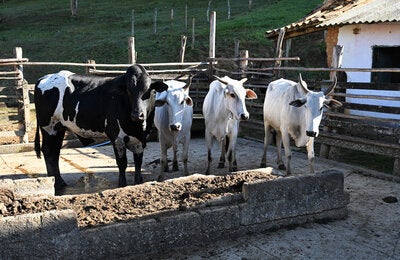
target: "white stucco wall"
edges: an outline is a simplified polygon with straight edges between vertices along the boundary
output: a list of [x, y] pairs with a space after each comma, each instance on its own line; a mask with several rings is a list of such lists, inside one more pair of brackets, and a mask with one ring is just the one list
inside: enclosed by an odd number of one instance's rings
[[[375, 46], [400, 46], [400, 23], [389, 23], [387, 24], [368, 24], [350, 25], [344, 26], [339, 29], [338, 40], [338, 45], [344, 46], [343, 53], [342, 68], [372, 68], [373, 48]], [[347, 82], [357, 82], [370, 83], [371, 72], [347, 72]], [[383, 101], [371, 99], [348, 99], [353, 103], [389, 106], [395, 106], [400, 107], [400, 101]], [[400, 97], [400, 91], [348, 90], [348, 93], [373, 95], [392, 96]], [[381, 113], [369, 113], [362, 111], [354, 111], [354, 110], [349, 113], [354, 114], [379, 117], [400, 119], [400, 115], [387, 114]], [[354, 28], [359, 28], [359, 33], [354, 35], [353, 31]]]

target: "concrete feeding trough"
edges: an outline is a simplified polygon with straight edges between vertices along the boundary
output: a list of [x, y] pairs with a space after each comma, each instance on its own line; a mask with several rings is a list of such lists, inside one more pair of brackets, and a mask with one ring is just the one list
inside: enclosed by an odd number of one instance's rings
[[[349, 195], [344, 190], [344, 178], [343, 173], [336, 170], [330, 170], [312, 174], [295, 175], [288, 177], [282, 177], [270, 180], [260, 180], [242, 183], [240, 193], [226, 195], [208, 202], [201, 207], [186, 208], [182, 210], [176, 210], [135, 218], [128, 221], [111, 223], [106, 225], [90, 227], [79, 227], [75, 211], [69, 209], [48, 211], [39, 213], [4, 217], [0, 217], [0, 239], [2, 249], [0, 253], [0, 259], [27, 258], [46, 258], [46, 257], [71, 259], [112, 258], [128, 256], [133, 258], [155, 253], [161, 253], [180, 246], [198, 245], [219, 239], [236, 237], [246, 234], [256, 233], [321, 220], [331, 220], [342, 219], [348, 216], [347, 206], [349, 202]], [[271, 174], [271, 168], [249, 170], [242, 172], [262, 171], [266, 174]], [[44, 193], [51, 189], [53, 182], [44, 179], [47, 187], [43, 189]], [[15, 196], [27, 194], [23, 189], [14, 188]], [[3, 185], [11, 180], [4, 180]]]

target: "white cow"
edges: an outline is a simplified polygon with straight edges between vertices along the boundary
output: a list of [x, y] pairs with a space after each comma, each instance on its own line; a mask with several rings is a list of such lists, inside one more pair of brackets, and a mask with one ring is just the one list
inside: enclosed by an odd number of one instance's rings
[[245, 103], [245, 98], [252, 99], [256, 99], [257, 97], [256, 93], [249, 89], [244, 89], [243, 84], [247, 79], [245, 78], [239, 81], [230, 78], [226, 76], [222, 78], [215, 76], [217, 79], [212, 82], [203, 104], [203, 114], [205, 121], [205, 138], [208, 151], [208, 162], [206, 174], [209, 174], [210, 170], [210, 165], [212, 160], [211, 155], [211, 150], [214, 138], [221, 143], [221, 154], [218, 168], [223, 168], [225, 163], [225, 158], [226, 152], [229, 163], [229, 171], [237, 171], [237, 166], [235, 153], [235, 149], [239, 127], [239, 121], [248, 119], [249, 115]]
[[[341, 107], [342, 103], [326, 96], [335, 88], [337, 82], [336, 78], [331, 86], [326, 91], [315, 92], [308, 89], [306, 84], [299, 74], [299, 83], [294, 82], [286, 79], [279, 79], [270, 83], [266, 92], [263, 111], [264, 115], [264, 123], [265, 131], [263, 156], [261, 162], [261, 167], [266, 167], [266, 155], [271, 127], [275, 129], [277, 133], [276, 139], [277, 151], [277, 162], [280, 170], [286, 169], [286, 174], [290, 176], [291, 172], [290, 163], [291, 159], [290, 140], [289, 134], [293, 138], [297, 147], [307, 146], [308, 158], [310, 166], [310, 172], [314, 173], [314, 138], [318, 136], [319, 132], [319, 127], [322, 117], [324, 107], [329, 108]], [[281, 158], [281, 150], [282, 140], [284, 148], [286, 160], [286, 168]]]
[[168, 172], [169, 170], [167, 158], [167, 152], [168, 148], [173, 147], [173, 171], [178, 171], [177, 152], [179, 143], [183, 145], [182, 160], [184, 165], [183, 174], [188, 176], [187, 160], [188, 162], [188, 152], [193, 113], [193, 104], [192, 100], [189, 96], [189, 87], [191, 83], [192, 76], [189, 76], [187, 83], [175, 80], [170, 80], [163, 82], [169, 86], [166, 91], [156, 94], [155, 107], [155, 116], [154, 121], [155, 125], [158, 130], [159, 141], [161, 150], [161, 157], [160, 161], [161, 165], [160, 172], [159, 181], [164, 180], [164, 172]]

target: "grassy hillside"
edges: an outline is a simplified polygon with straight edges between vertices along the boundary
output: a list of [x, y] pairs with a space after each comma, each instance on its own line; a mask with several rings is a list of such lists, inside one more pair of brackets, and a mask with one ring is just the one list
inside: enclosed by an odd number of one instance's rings
[[[135, 37], [139, 63], [158, 62], [170, 62], [178, 60], [181, 35], [188, 35], [185, 61], [205, 60], [208, 55], [209, 24], [206, 17], [208, 1], [193, 1], [171, 0], [160, 1], [150, 0], [131, 0], [107, 1], [101, 0], [79, 1], [78, 17], [71, 18], [69, 1], [39, 0], [5, 0], [0, 5], [0, 58], [11, 57], [14, 46], [22, 46], [25, 57], [33, 61], [54, 61], [85, 62], [89, 59], [94, 59], [98, 63], [128, 63], [127, 37], [131, 35], [131, 14], [133, 8], [135, 15]], [[217, 42], [216, 57], [233, 57], [234, 40], [239, 38], [241, 49], [249, 49], [251, 57], [272, 57], [274, 53], [273, 43], [265, 38], [265, 30], [277, 28], [299, 19], [321, 4], [324, 0], [254, 0], [250, 11], [246, 0], [230, 0], [231, 10], [231, 19], [227, 19], [227, 1], [213, 0], [209, 10], [217, 12]], [[38, 76], [59, 69], [52, 67], [28, 67], [24, 70], [29, 81], [35, 80]], [[307, 60], [308, 52], [313, 49], [323, 55], [324, 47], [320, 42], [306, 39], [306, 41], [313, 41], [312, 46], [305, 51], [300, 48], [293, 50], [293, 55], [303, 55], [303, 60]], [[195, 44], [192, 50], [191, 26], [193, 17], [195, 21]], [[157, 8], [157, 34], [153, 33], [153, 17], [155, 8]], [[186, 33], [184, 16], [186, 3], [188, 7], [188, 30]], [[174, 9], [174, 20], [170, 19], [171, 9]], [[320, 57], [317, 62], [324, 58]]]

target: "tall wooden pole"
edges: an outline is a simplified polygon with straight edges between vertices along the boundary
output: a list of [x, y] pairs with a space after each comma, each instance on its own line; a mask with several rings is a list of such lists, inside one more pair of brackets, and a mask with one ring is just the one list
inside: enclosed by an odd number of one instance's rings
[[130, 64], [134, 64], [136, 63], [136, 59], [135, 42], [135, 37], [131, 36], [133, 37], [128, 37], [128, 59]]
[[216, 13], [217, 12], [214, 11], [210, 12], [210, 37], [209, 42], [210, 40], [209, 51], [209, 58], [215, 58], [215, 48], [216, 30]]
[[215, 57], [215, 49], [216, 29], [216, 12], [214, 11], [209, 14], [211, 14], [210, 19], [210, 37], [209, 42], [210, 40], [209, 51], [209, 62], [210, 60], [209, 67], [209, 81], [211, 81], [213, 77], [214, 72], [213, 69], [213, 60]]
[[183, 64], [185, 55], [185, 50], [186, 46], [187, 38], [185, 35], [182, 35], [181, 38], [181, 43], [180, 58], [180, 62], [182, 62]]

